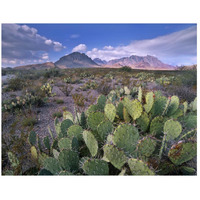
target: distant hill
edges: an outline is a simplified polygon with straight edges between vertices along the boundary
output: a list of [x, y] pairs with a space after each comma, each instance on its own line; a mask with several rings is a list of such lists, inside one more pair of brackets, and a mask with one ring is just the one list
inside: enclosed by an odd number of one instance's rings
[[57, 62], [56, 60], [55, 65], [61, 68], [86, 68], [95, 67], [99, 67], [99, 65], [93, 61], [93, 60], [83, 53], [75, 52], [73, 53], [72, 53], [68, 55], [61, 57]]
[[52, 62], [45, 62], [47, 63], [38, 64], [34, 64], [21, 66], [15, 67], [15, 69], [22, 70], [42, 70], [55, 68], [57, 66]]
[[149, 69], [154, 70], [152, 69], [159, 70], [171, 70], [175, 68], [171, 65], [165, 64], [162, 62], [157, 58], [153, 56], [148, 55], [146, 56], [141, 56], [133, 55], [129, 57], [125, 57], [118, 59], [111, 60], [104, 66], [107, 67], [117, 67], [128, 66], [135, 69]]
[[107, 61], [99, 59], [100, 58], [96, 58], [92, 60], [99, 65], [103, 65], [107, 64]]

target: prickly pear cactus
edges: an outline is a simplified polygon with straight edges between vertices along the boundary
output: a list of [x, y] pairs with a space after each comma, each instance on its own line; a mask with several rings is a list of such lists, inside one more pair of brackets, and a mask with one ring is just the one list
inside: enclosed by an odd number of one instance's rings
[[56, 149], [54, 149], [52, 150], [54, 158], [58, 159], [59, 153]]
[[58, 175], [61, 170], [61, 168], [58, 161], [54, 158], [50, 157], [47, 157], [44, 161], [44, 168], [49, 171], [53, 174]]
[[147, 158], [151, 156], [155, 150], [156, 146], [156, 142], [157, 144], [156, 140], [151, 138], [147, 136], [148, 137], [145, 137], [141, 140], [138, 142], [137, 151], [138, 149], [138, 154], [140, 158]]
[[49, 151], [51, 147], [50, 145], [50, 141], [48, 136], [46, 136], [45, 138], [44, 136], [43, 142], [45, 146]]
[[182, 127], [180, 123], [177, 121], [173, 121], [172, 119], [167, 121], [166, 121], [164, 125], [164, 132], [166, 135], [166, 141], [174, 140], [175, 139], [180, 135], [182, 131]]
[[160, 116], [156, 117], [151, 121], [150, 127], [150, 131], [151, 135], [155, 136], [159, 138], [159, 137], [163, 136], [164, 119], [163, 117], [158, 117]]
[[132, 101], [126, 97], [125, 97], [123, 101], [123, 103], [128, 112], [131, 116], [133, 119], [134, 120], [135, 120], [141, 116], [143, 110], [142, 105], [137, 99], [136, 99]]
[[117, 99], [117, 94], [113, 89], [108, 95], [107, 97], [110, 102], [112, 103], [116, 101]]
[[55, 118], [54, 123], [54, 125], [57, 136], [61, 135], [61, 124], [58, 119], [59, 118]]
[[94, 112], [96, 113], [90, 113], [87, 120], [88, 120], [87, 123], [90, 128], [94, 131], [98, 130], [97, 129], [97, 127], [103, 120], [104, 122], [105, 117], [103, 113], [99, 112]]
[[173, 145], [169, 151], [168, 156], [171, 161], [176, 165], [181, 165], [181, 164], [190, 160], [197, 155], [197, 143], [195, 142], [189, 142], [185, 143], [181, 141], [182, 142], [176, 143], [178, 144]]
[[72, 149], [72, 139], [68, 138], [63, 138], [59, 140], [58, 143], [59, 150], [62, 151], [64, 149]]
[[173, 115], [175, 113], [179, 106], [179, 98], [177, 96], [173, 96], [170, 98], [170, 102], [169, 105], [167, 109], [166, 115], [169, 116]]
[[61, 151], [58, 157], [58, 159], [59, 163], [63, 170], [65, 170], [70, 172], [74, 172], [78, 171], [79, 167], [79, 156], [77, 152], [70, 150], [63, 149], [65, 150]]
[[190, 109], [193, 111], [197, 111], [197, 96], [194, 101], [190, 103]]
[[154, 103], [154, 97], [152, 96], [154, 96], [153, 92], [149, 92], [146, 94], [145, 101], [146, 99], [146, 104], [144, 106], [145, 111], [148, 113], [150, 112]]
[[188, 102], [186, 100], [183, 104], [184, 108], [184, 116], [185, 116], [188, 109]]
[[32, 158], [36, 160], [38, 156], [37, 155], [37, 151], [34, 145], [33, 147], [32, 145], [31, 150], [31, 154]]
[[83, 129], [86, 129], [87, 127], [87, 121], [86, 116], [84, 112], [82, 112], [81, 115], [80, 124]]
[[142, 114], [136, 121], [139, 126], [143, 132], [146, 132], [147, 131], [149, 126], [150, 120], [147, 113], [143, 112]]
[[70, 119], [66, 119], [62, 121], [61, 126], [61, 132], [63, 136], [67, 136], [67, 132], [69, 127], [73, 125], [73, 123]]
[[90, 152], [93, 157], [97, 154], [98, 150], [98, 143], [93, 134], [89, 131], [86, 131], [86, 129], [83, 133], [83, 138], [85, 142], [85, 143], [87, 146]]
[[114, 121], [116, 114], [116, 109], [114, 105], [112, 104], [106, 104], [105, 109], [104, 107], [104, 112], [107, 118], [112, 122]]
[[143, 161], [132, 158], [131, 157], [128, 161], [128, 164], [130, 168], [132, 175], [155, 175], [155, 173], [150, 169], [149, 168]]
[[29, 135], [29, 143], [32, 145], [36, 145], [36, 133], [33, 131], [31, 131]]
[[138, 99], [141, 103], [142, 101], [142, 89], [143, 88], [139, 87], [138, 92]]
[[124, 94], [126, 95], [130, 95], [130, 91], [126, 85], [124, 88]]
[[8, 152], [8, 157], [12, 167], [15, 168], [19, 166], [19, 161], [17, 157], [11, 152]]
[[123, 117], [125, 122], [128, 123], [131, 121], [130, 115], [129, 114], [126, 108], [124, 106], [123, 111]]
[[125, 119], [123, 117], [123, 109], [124, 107], [122, 102], [119, 102], [119, 103], [116, 110], [117, 114], [121, 120]]
[[113, 166], [120, 170], [125, 163], [126, 163], [127, 159], [127, 158], [122, 150], [120, 150], [116, 147], [113, 145], [106, 144], [103, 148], [104, 152], [104, 157], [111, 162]]
[[93, 113], [98, 111], [98, 105], [90, 105], [87, 110], [86, 113], [87, 116], [89, 116], [89, 114]]
[[81, 126], [77, 125], [73, 125], [69, 127], [67, 133], [68, 137], [73, 138], [71, 137], [75, 137], [80, 141], [83, 139], [82, 134], [83, 130]]
[[100, 95], [98, 98], [97, 102], [98, 108], [100, 111], [103, 111], [106, 103], [106, 97], [104, 95]]
[[104, 121], [100, 123], [97, 128], [98, 134], [102, 140], [103, 141], [105, 141], [108, 135], [112, 133], [114, 128], [111, 122], [109, 121]]
[[134, 126], [126, 124], [121, 124], [123, 125], [119, 125], [115, 131], [114, 130], [113, 142], [117, 147], [121, 149], [128, 155], [135, 156], [136, 154], [136, 150], [137, 142], [139, 138], [139, 134], [137, 128], [134, 127]]
[[71, 119], [69, 120], [74, 121], [74, 119], [72, 113], [68, 111], [64, 111], [63, 114], [63, 120], [66, 119]]
[[109, 172], [108, 163], [103, 160], [97, 159], [88, 159], [82, 164], [82, 168], [85, 174], [90, 175], [109, 175]]

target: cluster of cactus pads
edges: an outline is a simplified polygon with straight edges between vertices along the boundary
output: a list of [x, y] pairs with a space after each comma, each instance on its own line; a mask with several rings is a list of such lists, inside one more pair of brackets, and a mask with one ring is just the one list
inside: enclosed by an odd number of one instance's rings
[[40, 167], [39, 175], [156, 175], [185, 174], [190, 175], [196, 173], [196, 167], [191, 164], [195, 162], [197, 151], [197, 142], [196, 138], [197, 128], [197, 99], [189, 104], [185, 101], [182, 105], [176, 95], [169, 98], [162, 96], [160, 92], [149, 92], [144, 95], [141, 88], [138, 90], [138, 94], [134, 100], [131, 95], [128, 88], [125, 88], [126, 93], [122, 96], [119, 91], [111, 91], [108, 97], [101, 95], [98, 99], [96, 104], [90, 106], [85, 112], [77, 113], [75, 119], [71, 112], [65, 111], [63, 114], [63, 121], [55, 120], [55, 129], [56, 135], [53, 135], [49, 128], [50, 137], [45, 137], [42, 144], [41, 139], [33, 132], [30, 133], [29, 140], [31, 146], [31, 152], [33, 159], [35, 159]]

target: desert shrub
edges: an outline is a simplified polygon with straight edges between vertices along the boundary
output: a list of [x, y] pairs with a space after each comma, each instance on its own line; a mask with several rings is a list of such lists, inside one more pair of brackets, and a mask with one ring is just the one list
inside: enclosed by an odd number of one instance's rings
[[125, 67], [121, 67], [120, 70], [121, 71], [127, 72], [131, 72], [132, 70], [132, 68], [128, 66], [123, 66]]
[[23, 79], [19, 78], [12, 78], [14, 79], [10, 79], [8, 83], [7, 90], [8, 91], [15, 91], [22, 90], [26, 85], [25, 81]]
[[66, 96], [69, 96], [71, 92], [73, 89], [73, 87], [71, 85], [67, 84], [62, 88], [62, 90]]
[[33, 127], [37, 122], [37, 121], [36, 117], [32, 116], [28, 116], [30, 117], [26, 117], [22, 122], [22, 124], [24, 127], [31, 126]]
[[57, 104], [63, 104], [64, 103], [63, 99], [57, 99], [55, 100]]
[[84, 107], [85, 98], [84, 98], [83, 94], [80, 94], [76, 93], [72, 95], [72, 97], [76, 106], [83, 107]]
[[52, 118], [61, 118], [62, 116], [62, 112], [56, 112], [55, 113], [54, 112], [52, 116], [54, 117]]
[[60, 74], [59, 69], [55, 68], [51, 69], [49, 69], [45, 71], [44, 76], [45, 78], [56, 77], [60, 76]]
[[106, 95], [110, 94], [109, 93], [112, 89], [111, 84], [108, 83], [104, 80], [102, 80], [99, 84], [97, 88], [97, 91], [101, 94]]

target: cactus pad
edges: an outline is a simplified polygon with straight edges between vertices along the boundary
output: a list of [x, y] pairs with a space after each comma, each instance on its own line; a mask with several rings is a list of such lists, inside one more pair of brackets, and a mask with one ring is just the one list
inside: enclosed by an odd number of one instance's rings
[[44, 168], [49, 171], [53, 174], [58, 174], [60, 172], [61, 168], [58, 162], [55, 158], [49, 157], [47, 157], [44, 161]]
[[79, 157], [78, 153], [71, 150], [68, 150], [64, 149], [64, 150], [60, 152], [58, 159], [60, 165], [63, 169], [71, 172], [75, 172], [78, 171], [79, 165]]
[[100, 95], [98, 98], [97, 103], [98, 109], [101, 111], [103, 111], [106, 103], [106, 97], [104, 95]]
[[98, 110], [98, 105], [90, 105], [87, 110], [86, 113], [87, 116], [91, 113], [97, 112]]
[[36, 145], [36, 133], [33, 131], [31, 131], [29, 135], [29, 141], [31, 145]]
[[130, 95], [130, 91], [126, 85], [124, 88], [124, 94], [126, 95]]
[[82, 139], [82, 134], [83, 130], [81, 126], [77, 125], [73, 125], [69, 127], [67, 133], [68, 137], [73, 138], [71, 137], [76, 137], [80, 142]]
[[154, 151], [156, 147], [156, 141], [153, 139], [149, 137], [147, 137], [143, 138], [143, 139], [139, 141], [137, 148], [139, 157], [143, 158], [144, 157], [146, 158], [147, 156], [147, 158], [151, 156]]
[[125, 163], [126, 163], [127, 159], [127, 158], [122, 150], [120, 150], [116, 147], [113, 145], [106, 144], [103, 148], [104, 152], [104, 157], [110, 161], [113, 166], [120, 170]]
[[125, 119], [123, 117], [123, 107], [124, 107], [122, 102], [120, 102], [117, 107], [117, 112], [116, 110], [117, 114], [121, 120]]
[[166, 135], [166, 141], [174, 140], [175, 139], [180, 135], [182, 131], [182, 127], [180, 123], [178, 121], [174, 121], [171, 119], [172, 120], [167, 120], [164, 125], [164, 132]]
[[104, 121], [100, 123], [97, 128], [98, 134], [103, 141], [105, 141], [108, 135], [113, 132], [114, 127], [113, 126], [111, 122], [109, 121]]
[[154, 99], [153, 94], [154, 96], [153, 92], [149, 92], [146, 94], [145, 101], [146, 99], [146, 104], [144, 106], [145, 111], [148, 113], [150, 112], [154, 103]]
[[86, 117], [84, 112], [82, 112], [81, 115], [80, 124], [83, 129], [86, 129], [87, 127], [87, 122]]
[[59, 118], [55, 118], [54, 122], [55, 130], [58, 137], [61, 133], [61, 124], [58, 119]]
[[106, 104], [104, 110], [106, 116], [112, 123], [114, 121], [116, 114], [116, 109], [114, 105], [112, 104]]
[[145, 113], [142, 113], [142, 114], [136, 121], [139, 126], [143, 132], [146, 132], [148, 130], [149, 124], [150, 121], [148, 116], [147, 113], [143, 112]]
[[97, 153], [98, 149], [98, 145], [97, 141], [94, 136], [90, 131], [86, 131], [86, 129], [83, 133], [83, 138], [86, 144], [86, 145], [88, 148], [92, 156], [95, 156]]
[[132, 120], [131, 119], [127, 110], [124, 106], [123, 108], [123, 117], [125, 122], [128, 123]]
[[50, 145], [50, 141], [48, 136], [46, 136], [45, 138], [44, 136], [43, 142], [45, 146], [49, 151], [51, 147]]
[[64, 149], [71, 149], [72, 147], [72, 140], [69, 138], [63, 138], [59, 140], [58, 143], [59, 150], [62, 151]]
[[164, 121], [163, 117], [158, 117], [160, 116], [156, 117], [151, 121], [150, 127], [150, 131], [151, 135], [158, 137], [162, 136], [163, 134]]
[[12, 167], [14, 168], [18, 167], [19, 163], [19, 161], [17, 157], [11, 152], [8, 152], [8, 157]]
[[38, 156], [37, 153], [37, 151], [34, 145], [33, 147], [32, 145], [31, 150], [31, 154], [32, 158], [36, 160]]
[[87, 160], [83, 163], [82, 168], [84, 170], [85, 174], [90, 175], [109, 175], [109, 172], [108, 163], [103, 160], [95, 159], [89, 159]]
[[62, 121], [61, 126], [61, 131], [63, 136], [67, 136], [67, 131], [69, 127], [73, 125], [73, 123], [70, 119], [66, 119]]
[[72, 122], [74, 120], [73, 117], [72, 113], [68, 111], [64, 111], [63, 114], [63, 120], [68, 119], [70, 119]]
[[97, 129], [97, 127], [103, 120], [104, 122], [105, 117], [103, 113], [99, 112], [95, 112], [97, 113], [93, 113], [89, 114], [88, 119], [88, 126], [94, 131], [98, 130]]
[[56, 149], [54, 149], [52, 150], [54, 157], [54, 158], [58, 159], [59, 153]]
[[197, 111], [197, 96], [194, 101], [190, 103], [190, 107], [192, 111]]
[[172, 96], [168, 107], [167, 110], [166, 115], [169, 116], [173, 115], [175, 113], [179, 106], [179, 98], [176, 96]]
[[130, 168], [132, 175], [155, 175], [155, 173], [150, 169], [149, 168], [143, 161], [132, 158], [131, 157], [128, 161], [128, 164]]
[[139, 87], [138, 92], [138, 99], [141, 103], [142, 101], [142, 89], [143, 88]]
[[186, 100], [183, 104], [184, 108], [183, 111], [184, 109], [184, 115], [185, 115], [188, 109], [188, 102]]
[[133, 119], [134, 120], [135, 120], [141, 116], [143, 110], [142, 105], [137, 99], [136, 99], [132, 101], [126, 97], [125, 97], [123, 101], [123, 103], [126, 108], [128, 112], [131, 116]]
[[73, 175], [73, 173], [66, 171], [62, 171], [59, 173], [59, 177], [60, 176]]
[[114, 132], [113, 141], [113, 142], [116, 146], [124, 151], [127, 155], [132, 155], [133, 157], [136, 153], [136, 150], [137, 142], [139, 138], [139, 134], [137, 128], [133, 127], [135, 126], [124, 124], [120, 125], [119, 125]]
[[172, 146], [168, 153], [168, 156], [171, 161], [176, 165], [181, 165], [181, 164], [190, 160], [197, 155], [197, 143], [190, 142], [186, 143], [180, 142]]

